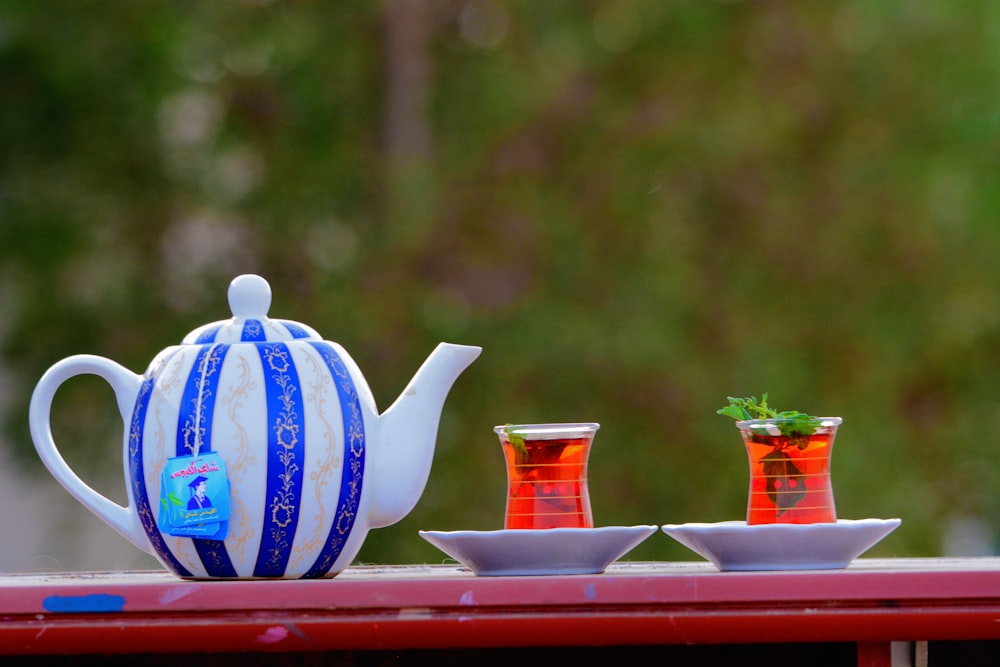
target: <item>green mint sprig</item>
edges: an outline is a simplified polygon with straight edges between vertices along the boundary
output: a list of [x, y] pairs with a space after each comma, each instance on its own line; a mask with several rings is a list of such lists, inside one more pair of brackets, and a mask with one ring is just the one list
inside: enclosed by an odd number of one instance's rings
[[716, 412], [722, 415], [731, 417], [739, 421], [761, 419], [772, 419], [779, 420], [777, 425], [782, 434], [788, 436], [806, 436], [812, 434], [821, 424], [821, 419], [798, 411], [777, 411], [768, 406], [768, 394], [764, 393], [760, 401], [754, 396], [743, 398], [727, 397], [729, 404]]
[[514, 447], [516, 459], [519, 463], [527, 460], [527, 451], [525, 443], [525, 438], [515, 430], [512, 424], [506, 424], [504, 428], [504, 432], [507, 437], [508, 442]]

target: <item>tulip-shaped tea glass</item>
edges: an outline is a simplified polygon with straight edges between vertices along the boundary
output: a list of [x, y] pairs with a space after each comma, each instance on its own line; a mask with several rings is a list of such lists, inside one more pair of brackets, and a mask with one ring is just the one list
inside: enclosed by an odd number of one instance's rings
[[544, 529], [562, 527], [593, 528], [593, 521], [587, 482], [587, 464], [592, 440], [599, 427], [597, 423], [529, 424], [498, 426], [494, 428], [500, 439], [506, 461], [508, 485], [505, 518], [505, 529]]
[[792, 429], [793, 421], [778, 419], [749, 420], [736, 422], [747, 449], [751, 476], [748, 502], [747, 525], [780, 523], [799, 524], [837, 522], [830, 473], [830, 459], [835, 436], [842, 419], [836, 418], [819, 418], [811, 433], [803, 433]]

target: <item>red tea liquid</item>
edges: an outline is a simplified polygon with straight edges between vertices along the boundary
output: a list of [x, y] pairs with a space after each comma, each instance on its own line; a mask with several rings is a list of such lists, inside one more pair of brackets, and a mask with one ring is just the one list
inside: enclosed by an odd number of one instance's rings
[[505, 517], [505, 529], [542, 529], [562, 527], [593, 528], [593, 520], [587, 484], [587, 462], [592, 436], [557, 439], [520, 439], [514, 444], [502, 433], [501, 442], [506, 460], [508, 476], [508, 492]]
[[741, 430], [747, 448], [751, 472], [747, 517], [747, 524], [793, 523], [798, 524], [836, 522], [836, 513], [830, 475], [830, 458], [836, 427], [822, 426], [809, 436], [772, 435], [762, 430]]

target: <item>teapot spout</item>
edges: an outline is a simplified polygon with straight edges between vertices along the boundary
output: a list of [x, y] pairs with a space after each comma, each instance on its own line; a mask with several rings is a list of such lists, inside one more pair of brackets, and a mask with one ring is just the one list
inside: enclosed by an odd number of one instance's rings
[[373, 528], [388, 526], [404, 518], [414, 507], [422, 494], [430, 472], [440, 417], [445, 399], [456, 379], [481, 353], [482, 347], [441, 343], [426, 360], [397, 399], [379, 418], [377, 447], [372, 448], [374, 474], [365, 477], [373, 487], [368, 512], [369, 525]]

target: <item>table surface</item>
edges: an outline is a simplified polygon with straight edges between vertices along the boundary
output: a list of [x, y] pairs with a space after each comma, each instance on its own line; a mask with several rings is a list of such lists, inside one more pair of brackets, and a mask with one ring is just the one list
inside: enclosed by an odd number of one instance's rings
[[328, 580], [187, 581], [165, 572], [97, 572], [16, 574], [0, 576], [0, 654], [127, 653], [194, 653], [244, 651], [300, 651], [585, 645], [600, 646], [782, 642], [867, 642], [1000, 639], [1000, 558], [939, 559], [859, 559], [843, 570], [756, 572], [719, 572], [712, 564], [696, 562], [618, 562], [602, 574], [522, 577], [477, 577], [459, 565], [355, 566]]

